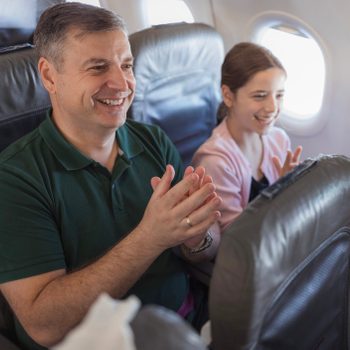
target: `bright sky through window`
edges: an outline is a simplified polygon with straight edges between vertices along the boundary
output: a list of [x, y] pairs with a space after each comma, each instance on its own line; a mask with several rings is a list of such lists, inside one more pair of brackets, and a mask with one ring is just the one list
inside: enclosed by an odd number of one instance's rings
[[166, 0], [168, 1], [160, 0], [148, 0], [147, 3], [148, 16], [150, 24], [151, 25], [179, 22], [185, 22], [190, 23], [194, 22], [193, 16], [190, 10], [184, 1], [180, 0]]
[[277, 29], [269, 28], [263, 32], [259, 43], [268, 48], [279, 58], [286, 70], [288, 76], [285, 89], [284, 108], [285, 113], [295, 118], [302, 119], [311, 118], [317, 114], [321, 108], [324, 91], [325, 79], [325, 63], [323, 55], [316, 41], [301, 34], [294, 33], [286, 28]]

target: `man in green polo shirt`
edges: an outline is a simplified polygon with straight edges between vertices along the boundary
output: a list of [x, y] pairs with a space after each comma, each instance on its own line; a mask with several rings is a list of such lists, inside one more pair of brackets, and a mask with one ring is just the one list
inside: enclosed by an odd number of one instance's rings
[[52, 108], [46, 119], [37, 129], [6, 149], [0, 156], [0, 288], [16, 315], [16, 330], [18, 339], [23, 349], [42, 349], [58, 342], [84, 317], [90, 306], [102, 291], [118, 299], [130, 294], [136, 294], [143, 303], [156, 303], [177, 311], [185, 317], [194, 305], [184, 261], [173, 253], [176, 246], [189, 261], [212, 257], [217, 246], [217, 237], [211, 237], [206, 230], [216, 221], [220, 214], [217, 209], [221, 200], [215, 193], [215, 187], [203, 169], [186, 169], [184, 177], [179, 157], [173, 145], [159, 128], [126, 120], [126, 113], [134, 96], [135, 82], [132, 70], [132, 56], [124, 24], [120, 17], [106, 10], [75, 3], [64, 3], [48, 9], [41, 17], [35, 33], [35, 43], [39, 56], [38, 66], [42, 81], [51, 98]]

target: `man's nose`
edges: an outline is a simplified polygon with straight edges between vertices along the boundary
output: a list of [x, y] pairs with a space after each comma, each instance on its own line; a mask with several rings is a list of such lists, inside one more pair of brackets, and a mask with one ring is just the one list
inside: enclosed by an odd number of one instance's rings
[[109, 72], [108, 78], [107, 85], [109, 88], [116, 89], [121, 91], [125, 91], [129, 89], [128, 82], [128, 80], [122, 68], [118, 66], [113, 66], [113, 67]]

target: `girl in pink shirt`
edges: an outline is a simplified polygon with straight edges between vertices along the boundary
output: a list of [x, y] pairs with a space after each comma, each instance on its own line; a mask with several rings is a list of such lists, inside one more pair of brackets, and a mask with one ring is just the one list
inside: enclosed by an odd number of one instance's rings
[[211, 175], [216, 186], [216, 192], [222, 198], [221, 217], [211, 231], [222, 232], [242, 211], [253, 198], [264, 188], [276, 181], [279, 177], [284, 175], [298, 164], [302, 149], [299, 145], [294, 153], [290, 150], [290, 140], [284, 130], [274, 126], [279, 114], [283, 98], [286, 72], [279, 60], [268, 50], [258, 45], [251, 43], [241, 43], [234, 46], [227, 54], [222, 66], [222, 76], [221, 85], [223, 101], [219, 109], [219, 116], [223, 117], [222, 121], [213, 131], [212, 135], [196, 152], [193, 159], [193, 166], [204, 166], [207, 174]]

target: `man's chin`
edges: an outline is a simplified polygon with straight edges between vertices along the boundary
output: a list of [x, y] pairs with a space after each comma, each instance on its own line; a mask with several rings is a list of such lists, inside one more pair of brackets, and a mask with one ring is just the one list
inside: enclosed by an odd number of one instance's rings
[[108, 123], [108, 127], [113, 129], [117, 129], [121, 127], [125, 124], [126, 120], [125, 116], [124, 118], [118, 118], [117, 120], [111, 121], [112, 122]]
[[109, 112], [103, 111], [99, 111], [98, 116], [98, 118], [104, 123], [113, 126], [113, 125], [118, 126], [120, 126], [124, 124], [126, 120], [126, 112], [124, 111], [119, 111], [121, 110], [117, 111], [107, 111]]

